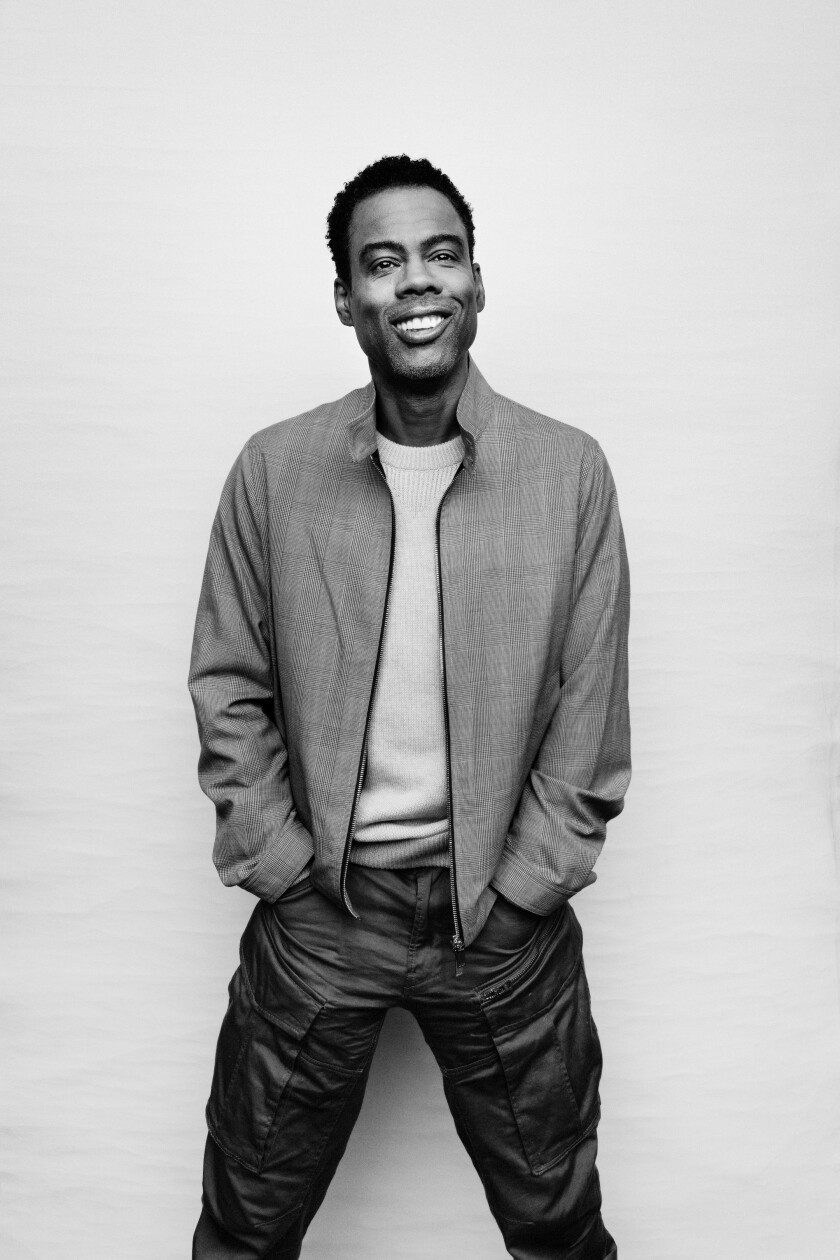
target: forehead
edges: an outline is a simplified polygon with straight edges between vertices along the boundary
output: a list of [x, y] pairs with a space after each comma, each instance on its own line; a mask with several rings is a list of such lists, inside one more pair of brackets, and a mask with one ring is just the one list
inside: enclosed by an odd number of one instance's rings
[[355, 207], [350, 223], [349, 240], [351, 255], [357, 257], [359, 252], [369, 242], [388, 240], [401, 243], [408, 247], [428, 237], [440, 234], [459, 236], [466, 243], [466, 233], [462, 222], [452, 203], [441, 193], [430, 187], [390, 188], [366, 198]]

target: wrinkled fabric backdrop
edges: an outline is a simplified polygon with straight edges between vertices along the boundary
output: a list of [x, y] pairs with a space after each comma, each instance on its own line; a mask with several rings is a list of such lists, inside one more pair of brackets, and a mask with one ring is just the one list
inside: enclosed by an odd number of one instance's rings
[[[212, 516], [229, 465], [252, 431], [364, 383], [367, 363], [333, 311], [323, 218], [339, 185], [385, 151], [431, 156], [473, 201], [487, 296], [474, 358], [495, 389], [597, 435], [618, 483], [634, 582], [631, 652], [635, 775], [624, 816], [611, 825], [597, 884], [576, 899], [605, 1057], [601, 1165], [607, 1220], [625, 1260], [784, 1260], [833, 1255], [840, 1227], [836, 824], [835, 538], [837, 479], [840, 22], [833, 2], [386, 2], [7, 0], [0, 7], [2, 342], [3, 1005], [1, 1251], [12, 1260], [180, 1260], [197, 1216], [206, 1099], [217, 1032], [250, 898], [218, 884], [210, 859], [214, 818], [196, 783], [197, 741], [185, 683], [194, 611]], [[435, 1066], [410, 1019], [389, 1019], [358, 1130], [304, 1251], [308, 1259], [502, 1258], [478, 1180], [452, 1131]]]

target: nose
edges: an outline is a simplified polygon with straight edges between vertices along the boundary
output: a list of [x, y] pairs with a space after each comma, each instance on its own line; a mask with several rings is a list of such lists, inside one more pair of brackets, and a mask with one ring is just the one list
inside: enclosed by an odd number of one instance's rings
[[424, 258], [420, 255], [409, 255], [400, 273], [399, 279], [395, 289], [396, 296], [433, 292], [439, 293], [442, 287]]

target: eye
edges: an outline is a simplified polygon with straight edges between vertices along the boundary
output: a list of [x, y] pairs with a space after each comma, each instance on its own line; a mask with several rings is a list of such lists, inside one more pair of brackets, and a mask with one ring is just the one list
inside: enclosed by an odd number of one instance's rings
[[395, 265], [394, 261], [390, 259], [380, 259], [371, 264], [371, 271], [376, 272], [382, 270], [389, 269]]
[[432, 260], [442, 261], [446, 262], [451, 261], [455, 261], [455, 255], [449, 251], [439, 251], [432, 256]]

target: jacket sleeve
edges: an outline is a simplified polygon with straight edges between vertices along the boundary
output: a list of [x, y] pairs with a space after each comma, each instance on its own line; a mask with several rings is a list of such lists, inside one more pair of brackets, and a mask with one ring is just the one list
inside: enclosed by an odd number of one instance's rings
[[630, 735], [628, 701], [629, 572], [614, 483], [605, 458], [598, 444], [592, 441], [582, 459], [578, 504], [578, 524], [570, 613], [561, 654], [559, 699], [512, 820], [503, 855], [491, 883], [506, 898], [537, 913], [546, 914], [595, 879], [593, 867], [603, 845], [607, 822], [621, 811], [630, 778]]
[[275, 900], [302, 870], [313, 854], [312, 838], [297, 817], [289, 780], [287, 748], [273, 654], [267, 554], [267, 494], [263, 460], [260, 450], [249, 444], [242, 452], [227, 479], [212, 530], [195, 627], [189, 682], [200, 737], [199, 782], [215, 806], [217, 823], [213, 858], [224, 885], [239, 884], [262, 899]]

